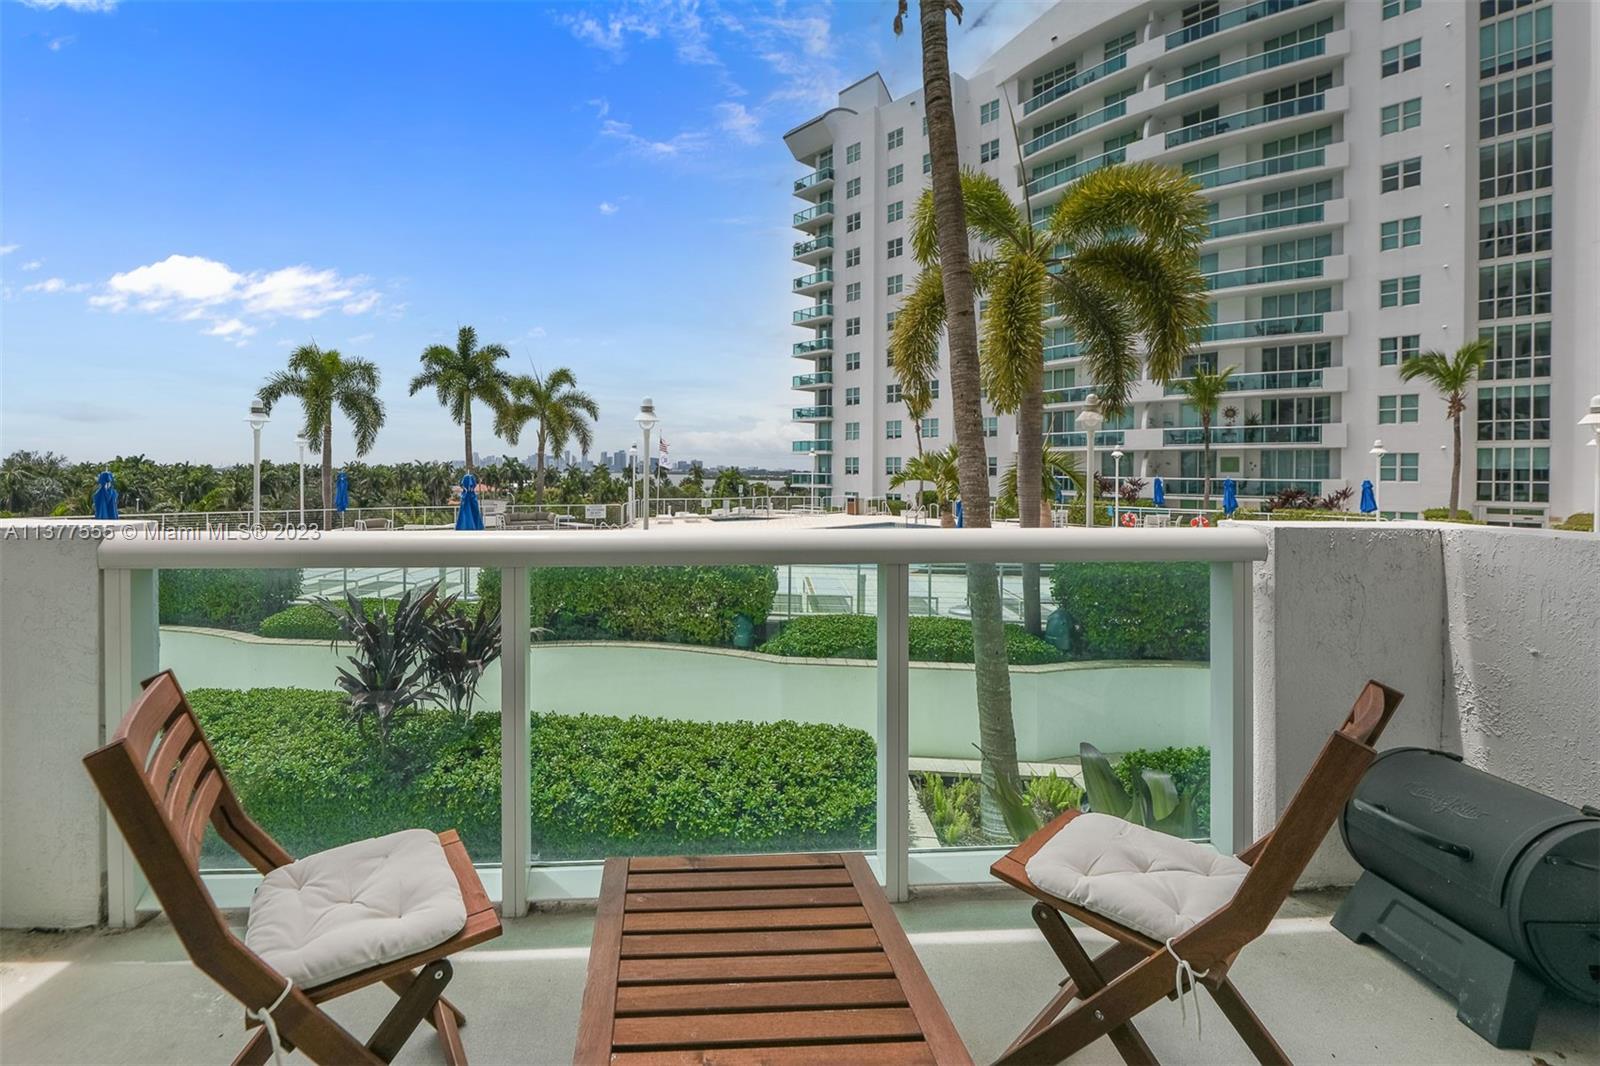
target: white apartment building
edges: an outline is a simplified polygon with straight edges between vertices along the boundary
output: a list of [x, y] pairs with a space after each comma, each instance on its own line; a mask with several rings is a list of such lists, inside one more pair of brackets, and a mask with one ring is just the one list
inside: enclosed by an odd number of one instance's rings
[[[1397, 366], [1420, 349], [1452, 350], [1481, 334], [1494, 346], [1463, 420], [1462, 505], [1495, 522], [1538, 523], [1590, 507], [1595, 456], [1577, 422], [1600, 387], [1600, 83], [1592, 69], [1600, 44], [1600, 8], [1586, 0], [1207, 0], [1196, 2], [1059, 2], [953, 89], [963, 165], [991, 172], [1044, 217], [1076, 177], [1113, 162], [1153, 160], [1181, 167], [1200, 183], [1214, 219], [1202, 262], [1214, 294], [1213, 321], [1190, 359], [1234, 369], [1234, 390], [1212, 428], [1214, 475], [1235, 478], [1245, 498], [1300, 486], [1318, 495], [1375, 478], [1383, 511], [1408, 516], [1447, 503], [1450, 457], [1445, 401], [1424, 381], [1402, 382]], [[917, 444], [886, 357], [890, 324], [919, 270], [909, 254], [909, 216], [930, 169], [920, 92], [894, 101], [876, 73], [841, 91], [838, 106], [785, 135], [805, 174], [795, 181], [794, 294], [810, 301], [795, 313], [795, 388], [806, 394], [792, 416], [811, 431], [793, 447], [813, 459], [809, 478], [820, 496], [877, 498]], [[1123, 477], [1164, 478], [1168, 496], [1198, 496], [1203, 462], [1198, 414], [1167, 386], [1142, 382], [1127, 414], [1097, 432], [1097, 468], [1111, 476], [1118, 448]], [[1084, 448], [1076, 418], [1091, 388], [1066, 327], [1046, 322], [1046, 438], [1054, 447]], [[991, 475], [1012, 463], [1015, 422], [985, 410]], [[953, 432], [947, 386], [921, 429], [925, 448], [944, 447]]]

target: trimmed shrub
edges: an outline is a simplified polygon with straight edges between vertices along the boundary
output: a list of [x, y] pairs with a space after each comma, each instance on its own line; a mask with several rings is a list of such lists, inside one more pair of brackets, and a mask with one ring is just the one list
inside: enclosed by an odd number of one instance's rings
[[1568, 517], [1565, 521], [1554, 526], [1553, 529], [1565, 531], [1594, 532], [1594, 514], [1590, 512], [1578, 512]]
[[[534, 846], [545, 859], [579, 859], [621, 854], [871, 847], [875, 838], [876, 744], [864, 730], [824, 724], [726, 722], [550, 715], [531, 717]], [[343, 693], [296, 689], [194, 690], [188, 695], [244, 807], [291, 853], [299, 855], [406, 828], [459, 829], [473, 859], [494, 862], [500, 851], [500, 726], [498, 714], [474, 714], [463, 721], [443, 711], [420, 711], [396, 725], [387, 762], [356, 730]], [[207, 861], [232, 854], [215, 839], [207, 841]]]
[[[763, 566], [706, 566], [698, 567], [646, 567], [536, 568], [530, 574], [530, 623], [547, 630], [550, 640], [630, 640], [709, 645], [731, 645], [737, 615], [747, 615], [758, 629], [769, 615], [778, 586], [775, 569]], [[478, 590], [484, 609], [498, 609], [500, 598], [500, 571], [486, 568], [479, 573]]]
[[290, 606], [301, 593], [301, 572], [297, 570], [271, 569], [170, 569], [160, 571], [158, 578], [159, 600], [158, 616], [160, 624], [201, 626], [255, 633], [264, 619]]
[[[876, 620], [872, 615], [804, 615], [788, 621], [779, 634], [756, 649], [762, 653], [792, 657], [861, 659], [876, 659]], [[971, 622], [963, 619], [918, 616], [910, 618], [907, 633], [911, 661], [963, 663], [974, 662]], [[1064, 656], [1053, 646], [1017, 625], [1006, 625], [1007, 659], [1013, 666], [1061, 662]]]
[[1113, 765], [1113, 771], [1131, 795], [1137, 794], [1135, 780], [1143, 768], [1169, 773], [1181, 794], [1194, 796], [1195, 824], [1201, 835], [1209, 834], [1210, 794], [1209, 748], [1197, 747], [1170, 747], [1154, 750], [1136, 749], [1125, 754]]
[[1052, 596], [1068, 617], [1067, 638], [1070, 657], [1087, 660], [1163, 660], [1206, 661], [1209, 656], [1209, 572], [1205, 563], [1080, 563], [1055, 565], [1051, 578]]
[[[332, 640], [340, 639], [343, 635], [337, 620], [319, 605], [312, 603], [295, 604], [264, 619], [259, 626], [259, 635], [272, 638]], [[373, 617], [381, 607], [392, 616], [397, 599], [366, 598], [361, 601], [368, 617]], [[475, 610], [476, 604], [457, 601], [456, 612], [462, 614]]]
[[1485, 524], [1473, 517], [1470, 511], [1458, 508], [1452, 517], [1448, 507], [1427, 508], [1422, 513], [1423, 519], [1430, 521], [1459, 523], [1464, 524]]

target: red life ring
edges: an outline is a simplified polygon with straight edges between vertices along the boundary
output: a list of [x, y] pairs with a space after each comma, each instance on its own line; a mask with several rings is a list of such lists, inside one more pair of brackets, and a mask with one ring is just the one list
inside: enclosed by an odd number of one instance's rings
[[1188, 524], [1192, 527], [1208, 527], [1212, 524], [1209, 518], [1204, 515], [1199, 515], [1192, 518]]
[[1135, 527], [1138, 523], [1137, 516], [1130, 512], [1122, 515], [1120, 519], [1120, 524], [1125, 527]]

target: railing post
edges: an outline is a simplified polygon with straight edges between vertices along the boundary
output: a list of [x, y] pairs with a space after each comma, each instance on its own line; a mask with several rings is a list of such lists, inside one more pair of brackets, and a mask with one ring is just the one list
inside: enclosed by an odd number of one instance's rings
[[1211, 842], [1222, 853], [1234, 853], [1252, 838], [1253, 782], [1253, 655], [1252, 648], [1251, 563], [1213, 563], [1210, 567], [1210, 654]]
[[[109, 737], [139, 691], [139, 680], [152, 676], [159, 668], [159, 634], [157, 614], [156, 577], [155, 571], [105, 570], [101, 575], [103, 685], [101, 739]], [[101, 808], [105, 844], [107, 924], [113, 928], [131, 928], [137, 923], [137, 904], [146, 882], [117, 827]]]
[[504, 567], [501, 571], [501, 610], [502, 626], [501, 683], [502, 799], [501, 914], [509, 919], [527, 914], [531, 835], [530, 728], [527, 699], [530, 644], [529, 570], [524, 567]]
[[886, 893], [893, 902], [908, 898], [909, 873], [909, 652], [908, 648], [909, 566], [903, 563], [877, 565], [877, 723], [878, 757], [877, 852]]

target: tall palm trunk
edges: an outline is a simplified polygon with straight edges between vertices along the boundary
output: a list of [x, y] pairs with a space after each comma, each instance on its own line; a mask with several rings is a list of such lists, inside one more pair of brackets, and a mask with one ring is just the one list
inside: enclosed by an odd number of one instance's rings
[[[946, 26], [947, 0], [920, 0], [925, 112], [929, 126], [932, 188], [943, 287], [946, 301], [953, 417], [958, 448], [958, 481], [967, 524], [974, 528], [990, 527], [990, 503], [980, 401], [979, 356], [973, 285], [952, 98]], [[998, 797], [1002, 778], [1013, 783], [1017, 780], [1016, 744], [997, 566], [993, 564], [967, 564], [968, 598], [972, 618], [982, 774], [981, 825], [984, 835], [996, 840], [1007, 835]]]
[[535, 491], [535, 510], [542, 510], [544, 501], [545, 483], [545, 459], [546, 435], [542, 427], [536, 438]]
[[1203, 434], [1203, 473], [1204, 477], [1203, 492], [1203, 510], [1209, 512], [1212, 484], [1211, 443], [1211, 415], [1207, 412], [1202, 412], [1201, 419]]
[[1459, 495], [1461, 471], [1462, 446], [1461, 431], [1461, 414], [1458, 410], [1452, 417], [1453, 425], [1453, 454], [1450, 497], [1448, 518], [1454, 519], [1459, 506]]
[[[1043, 525], [1042, 446], [1043, 418], [1042, 366], [1035, 370], [1035, 382], [1030, 384], [1018, 410], [1017, 456], [1019, 525], [1024, 529]], [[1041, 569], [1037, 563], [1022, 564], [1024, 626], [1037, 636], [1043, 632], [1040, 585]]]
[[321, 485], [323, 501], [322, 528], [326, 530], [332, 528], [333, 505], [333, 479], [331, 450], [332, 444], [331, 411], [324, 426], [321, 451], [322, 469]]
[[465, 406], [464, 424], [465, 471], [469, 473], [474, 472], [474, 453], [472, 443], [472, 425], [470, 396]]

